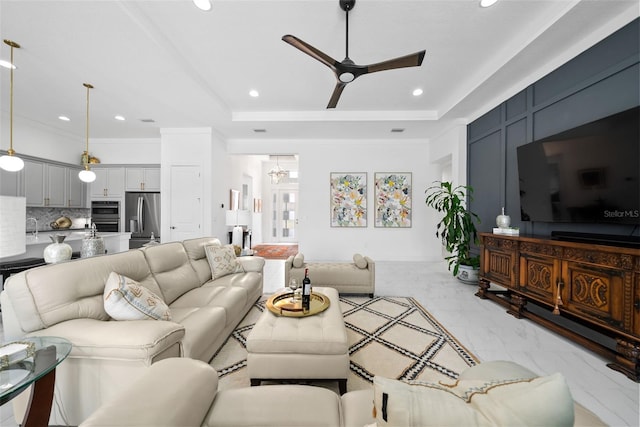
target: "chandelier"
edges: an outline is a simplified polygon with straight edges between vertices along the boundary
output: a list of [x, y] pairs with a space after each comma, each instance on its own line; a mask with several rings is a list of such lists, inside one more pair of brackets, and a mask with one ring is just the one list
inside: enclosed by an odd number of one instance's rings
[[279, 166], [279, 158], [280, 157], [276, 156], [276, 166], [269, 171], [268, 174], [270, 178], [271, 182], [271, 184], [278, 184], [283, 178], [288, 177], [289, 173], [289, 171], [284, 169]]

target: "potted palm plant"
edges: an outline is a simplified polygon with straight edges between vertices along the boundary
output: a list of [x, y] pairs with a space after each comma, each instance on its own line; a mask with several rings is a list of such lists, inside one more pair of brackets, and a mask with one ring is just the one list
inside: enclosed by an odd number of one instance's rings
[[460, 185], [454, 187], [451, 182], [441, 181], [436, 181], [426, 191], [426, 204], [444, 215], [437, 225], [436, 236], [440, 238], [446, 250], [450, 255], [444, 258], [448, 261], [448, 269], [461, 281], [471, 283], [477, 283], [477, 273], [480, 263], [479, 256], [471, 254], [471, 245], [478, 242], [476, 223], [481, 223], [478, 215], [466, 209], [466, 201], [472, 200], [473, 187]]

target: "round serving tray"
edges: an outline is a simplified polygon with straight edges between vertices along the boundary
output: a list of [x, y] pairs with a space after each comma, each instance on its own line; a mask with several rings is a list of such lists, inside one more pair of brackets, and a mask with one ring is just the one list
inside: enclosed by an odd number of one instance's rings
[[310, 306], [309, 310], [303, 310], [301, 301], [297, 301], [293, 303], [290, 301], [293, 296], [293, 292], [286, 292], [284, 293], [276, 294], [272, 296], [267, 300], [266, 305], [269, 310], [276, 315], [287, 317], [305, 317], [314, 315], [322, 312], [328, 308], [330, 304], [330, 301], [328, 297], [320, 293], [314, 292], [311, 293]]

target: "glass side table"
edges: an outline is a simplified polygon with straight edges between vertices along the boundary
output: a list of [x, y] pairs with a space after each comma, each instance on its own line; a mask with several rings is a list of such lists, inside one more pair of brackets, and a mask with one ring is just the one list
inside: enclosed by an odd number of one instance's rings
[[21, 425], [25, 427], [48, 425], [53, 401], [55, 378], [55, 369], [70, 353], [72, 345], [68, 340], [57, 337], [25, 337], [16, 341], [35, 343], [35, 355], [18, 362], [12, 364], [8, 367], [0, 370], [0, 405], [5, 404], [24, 391], [30, 386], [32, 386], [30, 402]]

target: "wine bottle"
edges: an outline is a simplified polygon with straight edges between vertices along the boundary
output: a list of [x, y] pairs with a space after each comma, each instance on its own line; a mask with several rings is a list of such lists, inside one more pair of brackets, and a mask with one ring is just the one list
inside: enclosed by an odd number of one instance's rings
[[310, 306], [311, 292], [311, 281], [309, 277], [308, 268], [305, 268], [305, 275], [303, 280], [302, 291], [302, 307], [304, 311], [309, 310]]

